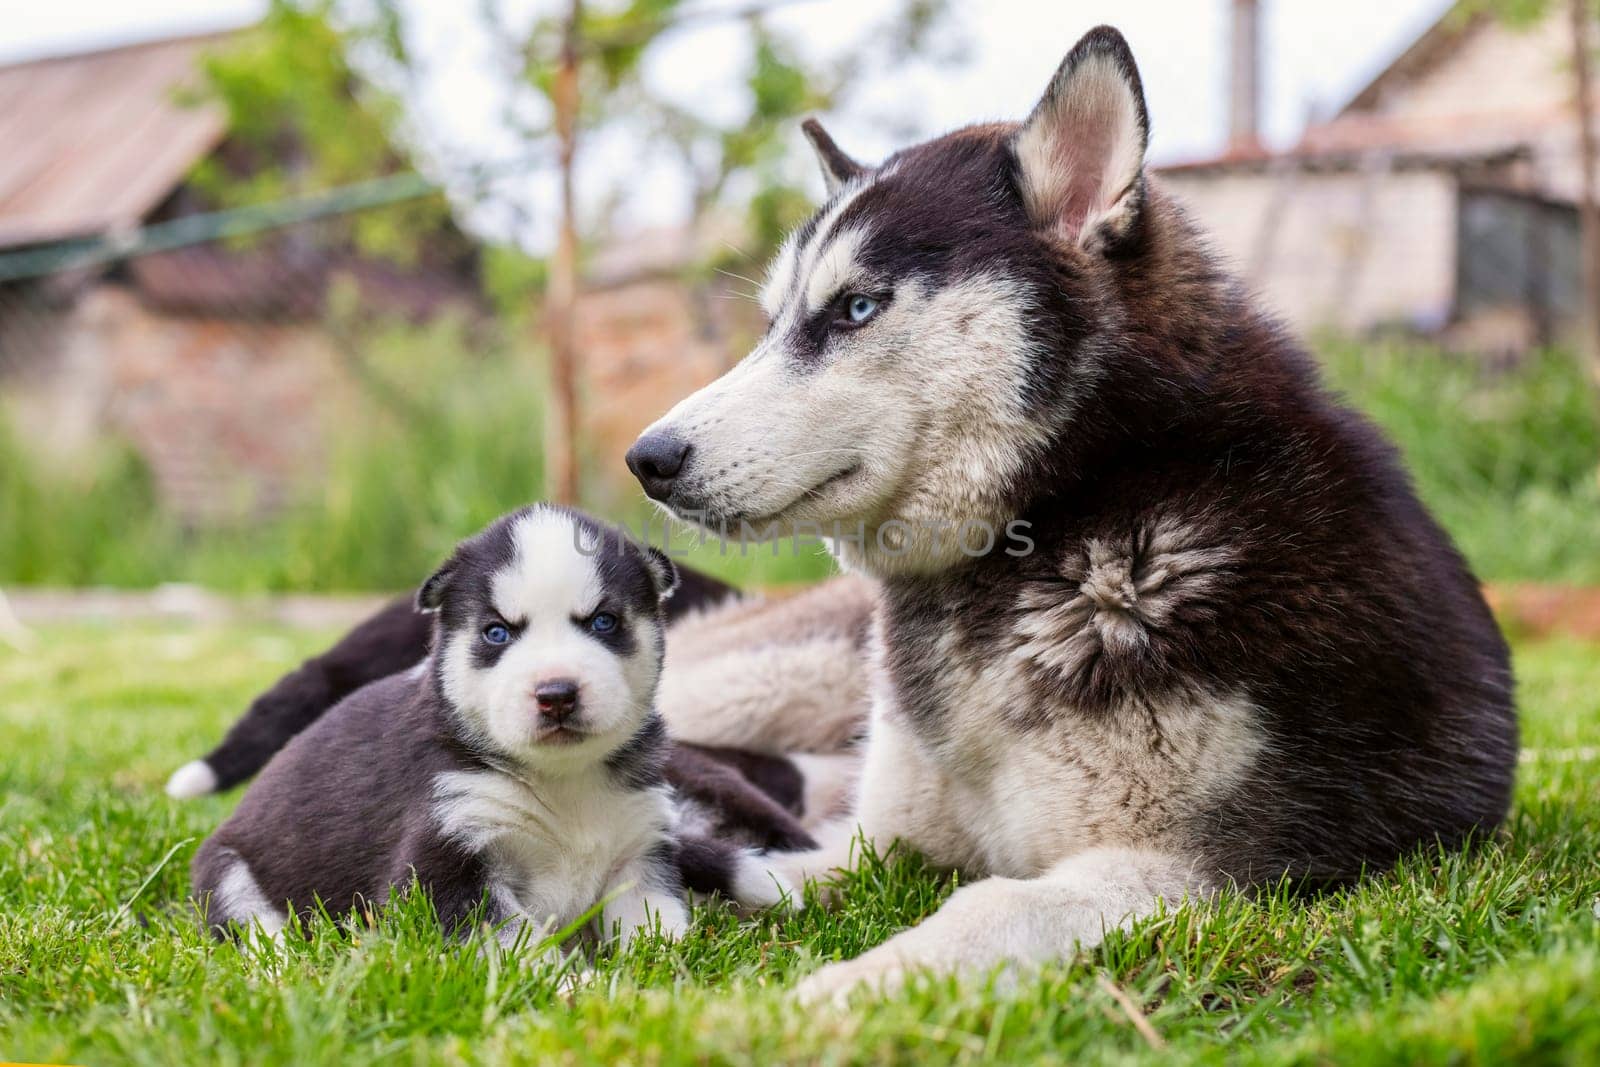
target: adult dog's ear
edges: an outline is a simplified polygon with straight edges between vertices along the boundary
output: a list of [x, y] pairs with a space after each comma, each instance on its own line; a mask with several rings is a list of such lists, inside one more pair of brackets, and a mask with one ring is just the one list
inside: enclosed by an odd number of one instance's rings
[[422, 613], [434, 613], [440, 609], [456, 569], [456, 559], [453, 557], [447, 561], [424, 582], [418, 591], [416, 598], [416, 609]]
[[816, 118], [808, 118], [802, 124], [802, 130], [815, 151], [824, 177], [827, 194], [831, 197], [842, 185], [865, 173], [867, 169], [841, 150]]
[[1148, 141], [1148, 116], [1139, 73], [1125, 38], [1116, 30], [1104, 25], [1088, 32], [1066, 56], [1037, 105], [1018, 131], [1014, 144], [1026, 206], [1034, 222], [1087, 250], [1110, 252], [1128, 239], [1140, 225], [1144, 198], [1144, 162]]
[[645, 550], [647, 568], [650, 572], [653, 585], [660, 600], [664, 601], [672, 596], [680, 584], [681, 575], [673, 561], [663, 552], [655, 547], [647, 546]]

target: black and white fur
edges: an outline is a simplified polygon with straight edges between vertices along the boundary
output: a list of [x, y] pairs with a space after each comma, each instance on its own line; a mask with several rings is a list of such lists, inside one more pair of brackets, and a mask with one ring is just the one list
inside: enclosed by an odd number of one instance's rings
[[[915, 969], [970, 973], [1060, 958], [1166, 902], [1281, 878], [1345, 881], [1426, 844], [1458, 845], [1497, 826], [1509, 803], [1518, 740], [1507, 651], [1468, 567], [1417, 499], [1390, 445], [1319, 383], [1314, 364], [1217, 264], [1190, 223], [1143, 167], [1149, 125], [1138, 72], [1123, 37], [1102, 26], [1073, 47], [1026, 121], [967, 127], [864, 167], [810, 127], [828, 180], [829, 202], [783, 246], [762, 295], [772, 325], [756, 349], [726, 376], [678, 404], [636, 442], [628, 461], [649, 494], [678, 514], [727, 531], [833, 531], [841, 563], [882, 582], [869, 657], [870, 728], [853, 815], [823, 834], [823, 847], [778, 858], [773, 870], [796, 882], [849, 865], [858, 832], [882, 849], [898, 839], [964, 880], [940, 912], [856, 959], [823, 967], [803, 987], [813, 998], [897, 983]], [[1002, 530], [1025, 522], [1029, 549], [970, 552], [959, 528]], [[727, 737], [793, 736], [794, 722], [727, 722]], [[837, 717], [820, 717], [816, 731], [837, 733]]]
[[573, 511], [539, 504], [506, 516], [463, 544], [419, 591], [419, 606], [437, 619], [434, 652], [419, 667], [361, 688], [304, 730], [270, 762], [231, 818], [200, 848], [193, 865], [194, 890], [213, 929], [234, 923], [279, 933], [292, 910], [307, 912], [318, 901], [335, 913], [383, 900], [415, 878], [429, 891], [442, 924], [453, 931], [480, 905], [508, 941], [527, 923], [537, 930], [563, 929], [602, 901], [601, 931], [627, 940], [651, 925], [672, 936], [686, 929], [684, 882], [755, 906], [776, 903], [784, 894], [746, 851], [680, 831], [680, 813], [662, 772], [669, 755], [664, 725], [653, 704], [663, 652], [663, 604], [678, 580], [670, 560]]

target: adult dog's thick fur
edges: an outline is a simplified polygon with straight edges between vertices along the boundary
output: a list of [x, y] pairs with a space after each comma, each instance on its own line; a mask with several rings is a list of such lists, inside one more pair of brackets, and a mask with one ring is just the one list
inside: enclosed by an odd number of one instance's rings
[[[967, 882], [937, 914], [858, 959], [825, 967], [807, 981], [811, 996], [899, 981], [911, 968], [964, 971], [1057, 958], [1167, 901], [1283, 877], [1346, 880], [1435, 841], [1455, 846], [1499, 823], [1508, 805], [1518, 740], [1507, 651], [1468, 568], [1416, 497], [1390, 445], [1320, 385], [1313, 363], [1215, 262], [1183, 212], [1143, 170], [1148, 123], [1138, 71], [1121, 35], [1101, 27], [1076, 44], [1026, 121], [970, 127], [900, 152], [876, 168], [855, 163], [812, 124], [831, 199], [781, 250], [763, 295], [771, 329], [746, 361], [666, 414], [629, 452], [645, 491], [679, 514], [715, 528], [831, 532], [841, 561], [883, 583], [874, 629], [871, 724], [855, 812], [812, 850], [775, 864], [788, 877], [823, 875], [847, 863], [857, 830], [881, 848], [898, 838]], [[805, 746], [805, 726], [775, 712], [762, 724], [746, 714], [716, 730], [701, 716], [696, 739]], [[825, 717], [814, 741], [837, 740]]]

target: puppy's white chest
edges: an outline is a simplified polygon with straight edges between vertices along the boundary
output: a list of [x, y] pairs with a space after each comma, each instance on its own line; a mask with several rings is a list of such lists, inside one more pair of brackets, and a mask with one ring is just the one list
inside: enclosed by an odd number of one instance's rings
[[491, 888], [505, 902], [531, 920], [560, 927], [570, 924], [596, 905], [612, 889], [622, 867], [648, 849], [668, 830], [670, 814], [665, 798], [656, 791], [619, 790], [599, 776], [542, 784], [538, 789], [505, 775], [492, 772], [454, 772], [438, 776], [434, 811], [444, 832], [487, 858]]

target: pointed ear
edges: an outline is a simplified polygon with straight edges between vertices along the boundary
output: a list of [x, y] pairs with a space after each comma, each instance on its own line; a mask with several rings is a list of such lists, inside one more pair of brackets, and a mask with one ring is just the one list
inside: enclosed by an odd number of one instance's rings
[[802, 130], [816, 153], [824, 177], [827, 195], [831, 196], [845, 183], [865, 173], [867, 169], [843, 152], [815, 118], [808, 118], [802, 124]]
[[455, 571], [455, 559], [453, 558], [444, 564], [425, 581], [418, 591], [416, 598], [416, 609], [421, 613], [433, 613], [438, 611], [442, 605]]
[[659, 599], [663, 601], [671, 597], [680, 584], [680, 575], [677, 567], [665, 553], [654, 547], [645, 547], [646, 563]]
[[1017, 133], [1014, 144], [1026, 206], [1035, 223], [1088, 250], [1109, 251], [1127, 239], [1139, 225], [1144, 198], [1144, 159], [1148, 142], [1148, 118], [1140, 77], [1127, 42], [1117, 30], [1104, 25], [1088, 32], [1066, 56], [1038, 104]]

